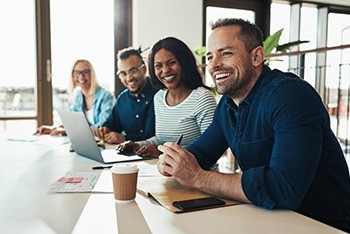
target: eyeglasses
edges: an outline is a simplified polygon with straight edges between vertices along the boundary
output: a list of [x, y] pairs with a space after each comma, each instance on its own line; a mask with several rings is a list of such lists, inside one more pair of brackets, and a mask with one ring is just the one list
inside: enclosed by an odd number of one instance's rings
[[78, 70], [73, 70], [72, 75], [73, 73], [73, 77], [77, 78], [81, 75], [85, 76], [90, 74], [91, 72], [91, 71], [87, 69], [85, 70], [80, 71]]
[[116, 74], [119, 79], [122, 79], [126, 77], [127, 75], [132, 76], [138, 73], [143, 66], [145, 66], [145, 64], [142, 64], [138, 67], [134, 67], [128, 70], [127, 72], [123, 71], [118, 71]]

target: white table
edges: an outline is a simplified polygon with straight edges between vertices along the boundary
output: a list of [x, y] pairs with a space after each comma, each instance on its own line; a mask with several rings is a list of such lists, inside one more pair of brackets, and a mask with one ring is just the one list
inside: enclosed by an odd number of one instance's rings
[[99, 163], [69, 152], [69, 144], [52, 146], [36, 145], [29, 143], [11, 142], [0, 139], [0, 172], [1, 178], [0, 201], [0, 233], [117, 233], [177, 233], [311, 233], [341, 233], [341, 231], [291, 211], [269, 211], [249, 205], [240, 205], [194, 212], [179, 214], [172, 213], [155, 202], [151, 199], [138, 194], [134, 203], [122, 204], [115, 203], [112, 194], [81, 193], [77, 194], [56, 194], [48, 193], [49, 186], [68, 171], [91, 171], [91, 167]]

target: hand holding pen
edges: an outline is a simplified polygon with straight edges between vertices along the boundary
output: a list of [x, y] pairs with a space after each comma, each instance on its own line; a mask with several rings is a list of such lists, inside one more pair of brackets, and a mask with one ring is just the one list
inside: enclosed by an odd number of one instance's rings
[[[167, 142], [163, 145], [161, 145], [157, 148], [163, 153], [159, 156], [159, 160], [157, 166], [158, 170], [162, 175], [167, 176], [172, 176], [177, 181], [181, 184], [187, 187], [193, 187], [198, 179], [202, 177], [204, 171], [199, 164], [196, 157], [189, 151], [185, 149], [185, 148], [174, 143]], [[181, 143], [180, 138], [179, 141]]]
[[[166, 176], [171, 176], [172, 174], [165, 171], [164, 170], [165, 167], [168, 167], [172, 168], [172, 166], [166, 162], [166, 157], [174, 158], [174, 156], [172, 155], [168, 155], [166, 150], [164, 150], [172, 147], [167, 145], [164, 146], [162, 145], [158, 147], [158, 151], [159, 149], [163, 154], [159, 156], [159, 160], [157, 166], [160, 173]], [[180, 146], [181, 143], [183, 138], [183, 134], [181, 134], [178, 138], [176, 142], [175, 143]], [[165, 144], [167, 144], [166, 142]]]

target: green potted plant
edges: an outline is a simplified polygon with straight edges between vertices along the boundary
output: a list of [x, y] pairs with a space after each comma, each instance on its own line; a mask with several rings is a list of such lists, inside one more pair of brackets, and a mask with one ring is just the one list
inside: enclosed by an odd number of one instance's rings
[[[281, 29], [269, 36], [264, 40], [263, 45], [265, 52], [265, 57], [266, 55], [275, 54], [281, 52], [285, 52], [289, 51], [291, 47], [299, 45], [304, 43], [308, 43], [310, 41], [304, 40], [300, 40], [294, 41], [280, 45], [279, 42], [281, 36], [283, 31], [283, 29]], [[268, 63], [272, 61], [271, 59], [266, 59], [266, 63]], [[281, 60], [275, 59], [273, 60], [275, 61], [279, 61]]]

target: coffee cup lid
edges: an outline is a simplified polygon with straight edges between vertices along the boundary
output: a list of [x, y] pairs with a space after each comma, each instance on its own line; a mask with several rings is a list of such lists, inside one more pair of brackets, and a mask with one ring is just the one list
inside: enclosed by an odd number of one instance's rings
[[112, 173], [125, 174], [134, 173], [138, 172], [138, 170], [137, 165], [133, 164], [114, 164], [112, 168], [111, 167], [111, 171]]

